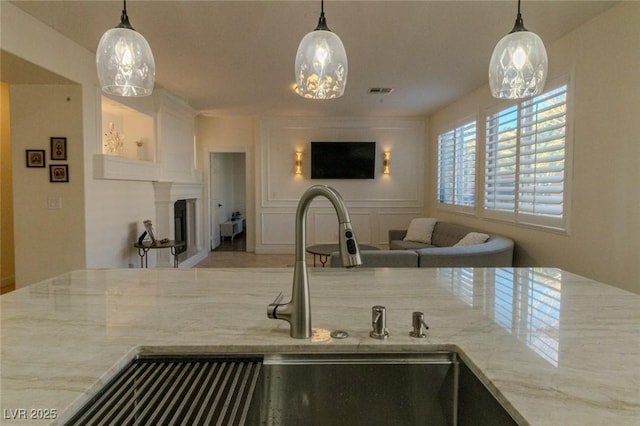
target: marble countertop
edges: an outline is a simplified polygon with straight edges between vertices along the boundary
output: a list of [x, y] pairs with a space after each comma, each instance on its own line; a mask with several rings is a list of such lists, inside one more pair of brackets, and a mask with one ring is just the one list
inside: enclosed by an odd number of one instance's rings
[[[122, 366], [140, 351], [179, 352], [273, 352], [408, 351], [455, 350], [521, 423], [536, 425], [640, 425], [640, 296], [559, 270], [548, 268], [483, 269], [461, 268], [421, 269], [346, 269], [314, 268], [309, 270], [314, 340], [290, 339], [288, 322], [267, 319], [266, 307], [281, 290], [289, 300], [293, 269], [145, 269], [75, 271], [1, 296], [1, 424], [46, 424], [53, 421], [35, 418], [56, 411], [53, 423], [62, 422]], [[372, 305], [386, 305], [390, 339], [382, 341], [369, 338]], [[429, 328], [426, 340], [409, 337], [412, 311], [423, 311]], [[327, 330], [348, 330], [350, 337], [343, 340], [330, 339]]]

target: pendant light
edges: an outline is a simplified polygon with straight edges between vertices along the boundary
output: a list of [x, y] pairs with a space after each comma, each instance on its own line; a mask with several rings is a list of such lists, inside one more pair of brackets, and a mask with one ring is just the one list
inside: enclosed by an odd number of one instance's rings
[[518, 0], [518, 13], [513, 30], [499, 41], [493, 52], [489, 67], [489, 82], [492, 95], [496, 98], [509, 99], [519, 99], [538, 95], [543, 91], [547, 76], [548, 66], [547, 54], [543, 43], [539, 36], [525, 29], [520, 11], [520, 0]]
[[147, 96], [151, 94], [154, 86], [155, 76], [155, 62], [149, 45], [143, 36], [131, 27], [126, 11], [126, 0], [123, 7], [120, 24], [116, 27], [106, 31], [99, 42], [96, 54], [96, 63], [99, 81], [103, 91], [108, 94], [127, 97], [136, 97]]
[[302, 97], [312, 99], [326, 99], [337, 98], [343, 95], [347, 80], [348, 66], [346, 52], [342, 42], [338, 36], [329, 30], [326, 23], [322, 0], [321, 5], [321, 13], [317, 27], [303, 38], [298, 48], [295, 63], [295, 76], [297, 85], [296, 92]]

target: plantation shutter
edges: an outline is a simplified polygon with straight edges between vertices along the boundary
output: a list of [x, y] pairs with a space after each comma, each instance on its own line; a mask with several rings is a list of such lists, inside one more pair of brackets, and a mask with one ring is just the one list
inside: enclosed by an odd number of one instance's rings
[[453, 204], [455, 183], [455, 131], [452, 130], [440, 135], [438, 139], [438, 203]]
[[462, 206], [475, 206], [475, 185], [476, 167], [475, 163], [476, 151], [476, 122], [472, 121], [440, 135], [438, 139], [438, 203]]
[[567, 110], [567, 84], [487, 116], [486, 121], [485, 173], [484, 194], [484, 210], [487, 217], [506, 218], [518, 222], [560, 228], [564, 228], [564, 216], [565, 198]]
[[517, 105], [488, 116], [486, 120], [485, 174], [484, 203], [486, 210], [515, 213], [516, 200], [517, 156], [518, 126], [518, 109]]
[[518, 214], [541, 216], [557, 219], [563, 219], [563, 208], [565, 169], [566, 102], [566, 85], [524, 102], [522, 106], [519, 163], [519, 193]]

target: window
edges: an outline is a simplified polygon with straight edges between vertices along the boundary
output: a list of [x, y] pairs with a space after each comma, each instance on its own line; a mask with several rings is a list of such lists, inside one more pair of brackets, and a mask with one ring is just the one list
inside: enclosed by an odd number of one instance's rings
[[567, 203], [565, 199], [566, 190], [567, 150], [567, 83], [540, 95], [504, 109], [490, 115], [486, 119], [485, 177], [484, 188], [484, 206], [485, 216], [511, 220], [518, 223], [524, 223], [564, 229]]
[[476, 121], [472, 121], [439, 135], [438, 140], [438, 181], [437, 185], [438, 195], [438, 203], [458, 206], [475, 207], [476, 145]]

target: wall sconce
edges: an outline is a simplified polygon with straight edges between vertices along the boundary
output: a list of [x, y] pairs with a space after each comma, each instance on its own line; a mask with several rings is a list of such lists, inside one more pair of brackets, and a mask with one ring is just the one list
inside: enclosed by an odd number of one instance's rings
[[390, 162], [390, 153], [389, 151], [385, 151], [384, 153], [383, 160], [383, 174], [390, 174], [389, 164]]
[[301, 170], [302, 162], [302, 152], [298, 152], [300, 151], [296, 152], [295, 169], [295, 174], [297, 175], [301, 175], [302, 173], [302, 168]]

